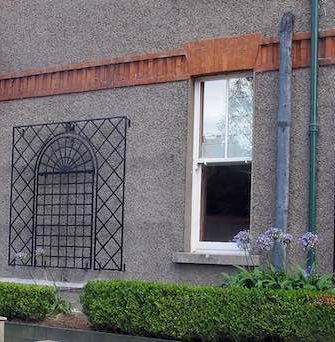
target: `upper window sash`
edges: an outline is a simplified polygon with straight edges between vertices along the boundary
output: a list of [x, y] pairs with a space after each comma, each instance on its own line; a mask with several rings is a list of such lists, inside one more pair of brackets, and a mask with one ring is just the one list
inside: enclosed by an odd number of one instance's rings
[[212, 79], [204, 79], [196, 82], [196, 97], [195, 106], [196, 114], [195, 130], [196, 140], [195, 153], [194, 158], [200, 161], [209, 162], [212, 160], [216, 162], [233, 161], [246, 161], [251, 160], [252, 140], [252, 116], [253, 112], [252, 93], [252, 84], [250, 80], [246, 78], [216, 78]]

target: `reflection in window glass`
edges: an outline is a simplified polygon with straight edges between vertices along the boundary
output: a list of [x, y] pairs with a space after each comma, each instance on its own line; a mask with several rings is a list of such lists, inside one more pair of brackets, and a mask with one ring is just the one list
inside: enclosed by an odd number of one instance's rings
[[239, 79], [233, 79], [229, 80], [228, 111], [228, 158], [245, 157], [251, 157], [252, 143], [252, 116], [253, 112], [252, 93], [251, 82], [245, 78], [241, 78]]
[[246, 78], [238, 78], [227, 80], [211, 80], [202, 82], [202, 130], [201, 153], [201, 158], [250, 158], [252, 147], [252, 117], [253, 113], [252, 92], [252, 83], [250, 79]]
[[207, 81], [203, 83], [203, 101], [202, 105], [203, 111], [203, 124], [202, 147], [202, 157], [211, 158], [224, 158], [225, 154], [225, 147], [226, 115], [227, 111], [226, 104], [227, 84], [226, 80], [216, 80], [212, 81]]

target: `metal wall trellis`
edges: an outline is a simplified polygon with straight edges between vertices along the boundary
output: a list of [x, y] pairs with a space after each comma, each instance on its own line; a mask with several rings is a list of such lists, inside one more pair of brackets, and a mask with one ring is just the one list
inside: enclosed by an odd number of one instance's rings
[[11, 195], [9, 247], [9, 265], [44, 267], [50, 267], [110, 270], [123, 270], [123, 257], [122, 253], [123, 241], [126, 138], [129, 121], [126, 117], [109, 118], [13, 127]]

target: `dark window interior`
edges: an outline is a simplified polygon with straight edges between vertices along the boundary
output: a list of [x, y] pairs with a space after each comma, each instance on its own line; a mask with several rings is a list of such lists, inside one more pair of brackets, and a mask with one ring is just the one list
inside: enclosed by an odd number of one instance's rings
[[226, 242], [232, 241], [233, 237], [242, 229], [248, 229], [250, 224], [250, 196], [251, 174], [251, 164], [243, 163], [236, 165], [203, 166], [202, 199], [203, 209], [202, 218], [201, 241]]

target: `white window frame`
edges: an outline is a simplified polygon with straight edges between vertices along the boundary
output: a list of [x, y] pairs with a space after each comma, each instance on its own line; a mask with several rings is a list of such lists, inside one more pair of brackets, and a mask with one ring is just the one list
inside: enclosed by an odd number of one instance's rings
[[[201, 83], [210, 80], [228, 80], [237, 77], [231, 76], [224, 76], [215, 76], [200, 78], [196, 79], [194, 85], [194, 117], [193, 140], [193, 157], [192, 180], [191, 229], [191, 252], [195, 252], [209, 254], [229, 254], [244, 255], [246, 252], [241, 251], [234, 242], [218, 242], [200, 241], [201, 217], [201, 195], [202, 173], [203, 165], [213, 165], [217, 164], [226, 165], [243, 162], [248, 163], [252, 162], [252, 158], [201, 158], [200, 151], [201, 144], [200, 143], [202, 122], [201, 103]], [[228, 92], [227, 94], [226, 100], [228, 104]], [[227, 148], [227, 144], [225, 144], [225, 148]]]

